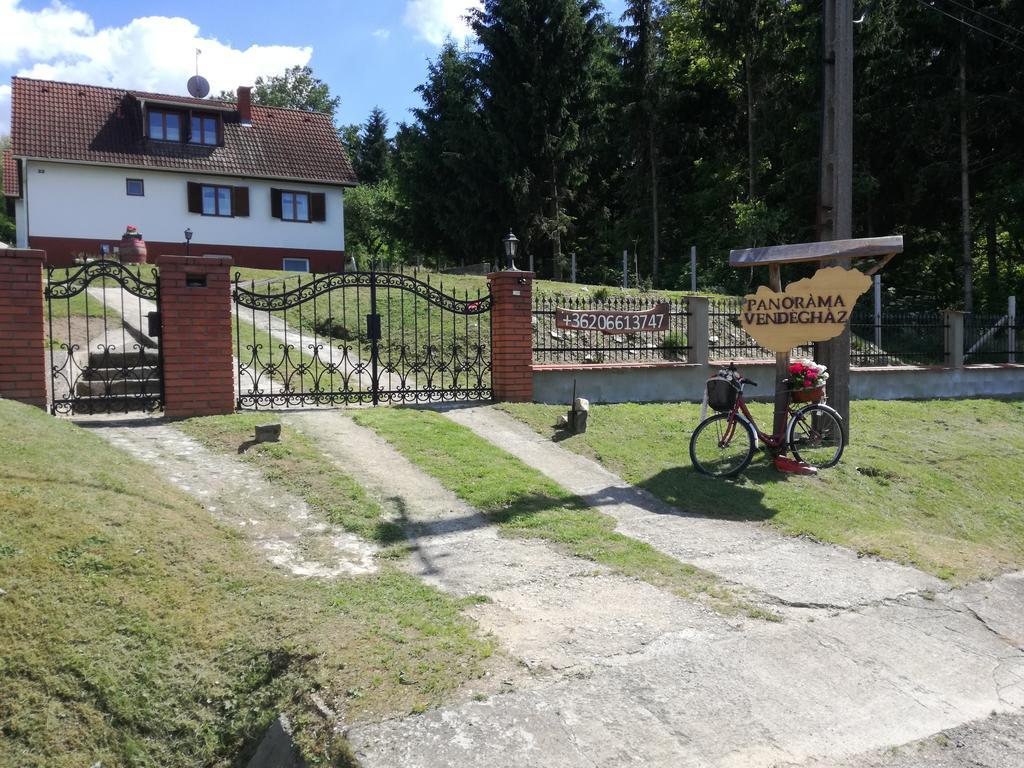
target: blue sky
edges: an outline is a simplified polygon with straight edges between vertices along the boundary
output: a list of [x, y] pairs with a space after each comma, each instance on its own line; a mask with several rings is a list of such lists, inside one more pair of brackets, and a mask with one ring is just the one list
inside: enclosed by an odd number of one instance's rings
[[[192, 0], [129, 2], [122, 0], [66, 0], [62, 3], [0, 0], [0, 26], [7, 44], [0, 52], [0, 135], [9, 132], [10, 78], [13, 74], [182, 94], [195, 65], [193, 49], [203, 49], [198, 65], [216, 92], [252, 83], [258, 75], [277, 74], [292, 64], [308, 64], [342, 101], [338, 123], [362, 123], [376, 104], [385, 110], [392, 125], [410, 118], [408, 110], [420, 103], [414, 88], [423, 82], [428, 60], [434, 58], [446, 34], [464, 40], [469, 33], [460, 19], [474, 0], [333, 0], [253, 3], [249, 5]], [[605, 7], [615, 21], [622, 14], [623, 0], [605, 0]]]

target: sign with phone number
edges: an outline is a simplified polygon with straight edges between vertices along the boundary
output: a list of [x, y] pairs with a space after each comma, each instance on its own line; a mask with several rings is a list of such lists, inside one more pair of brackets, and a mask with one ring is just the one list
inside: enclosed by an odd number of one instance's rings
[[606, 334], [665, 331], [669, 329], [670, 305], [666, 303], [659, 303], [649, 310], [643, 311], [581, 310], [555, 309], [555, 324], [558, 328], [578, 330], [595, 330]]

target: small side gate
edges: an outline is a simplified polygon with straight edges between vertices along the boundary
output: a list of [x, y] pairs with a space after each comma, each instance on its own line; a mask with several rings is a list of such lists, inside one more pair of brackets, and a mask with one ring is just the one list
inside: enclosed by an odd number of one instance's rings
[[71, 269], [48, 267], [45, 290], [50, 368], [50, 411], [55, 414], [87, 414], [159, 410], [163, 404], [163, 381], [159, 337], [159, 280], [155, 269], [147, 280], [140, 268], [126, 266], [116, 261], [96, 260]]
[[234, 290], [239, 409], [361, 403], [399, 403], [491, 399], [490, 294], [464, 292], [461, 298], [401, 272], [344, 272], [243, 285], [236, 274]]

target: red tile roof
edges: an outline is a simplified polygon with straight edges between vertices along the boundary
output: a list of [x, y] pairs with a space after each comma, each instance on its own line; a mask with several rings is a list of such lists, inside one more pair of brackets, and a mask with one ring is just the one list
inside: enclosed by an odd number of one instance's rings
[[4, 150], [2, 153], [2, 166], [3, 184], [2, 195], [9, 197], [20, 197], [20, 181], [16, 162], [12, 150]]
[[[14, 156], [77, 161], [188, 172], [293, 180], [344, 185], [357, 184], [356, 176], [328, 115], [297, 110], [252, 106], [252, 126], [242, 126], [235, 111], [221, 112], [232, 105], [227, 102], [13, 77], [11, 136]], [[146, 140], [143, 133], [142, 103], [147, 100], [176, 103], [184, 108], [204, 106], [222, 113], [223, 120], [223, 147]]]

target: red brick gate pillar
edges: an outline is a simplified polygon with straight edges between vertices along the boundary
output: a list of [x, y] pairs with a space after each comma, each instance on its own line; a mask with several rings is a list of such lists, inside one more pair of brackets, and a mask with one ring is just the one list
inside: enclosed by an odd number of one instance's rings
[[47, 382], [42, 268], [46, 255], [43, 250], [0, 249], [0, 396], [45, 408], [47, 401]]
[[160, 281], [161, 349], [164, 377], [164, 414], [171, 418], [231, 414], [235, 404], [231, 306], [230, 257], [161, 256], [157, 261]]
[[534, 272], [505, 271], [488, 274], [492, 298], [491, 333], [492, 355], [492, 387], [494, 400], [529, 402], [533, 399], [532, 351], [532, 287]]

